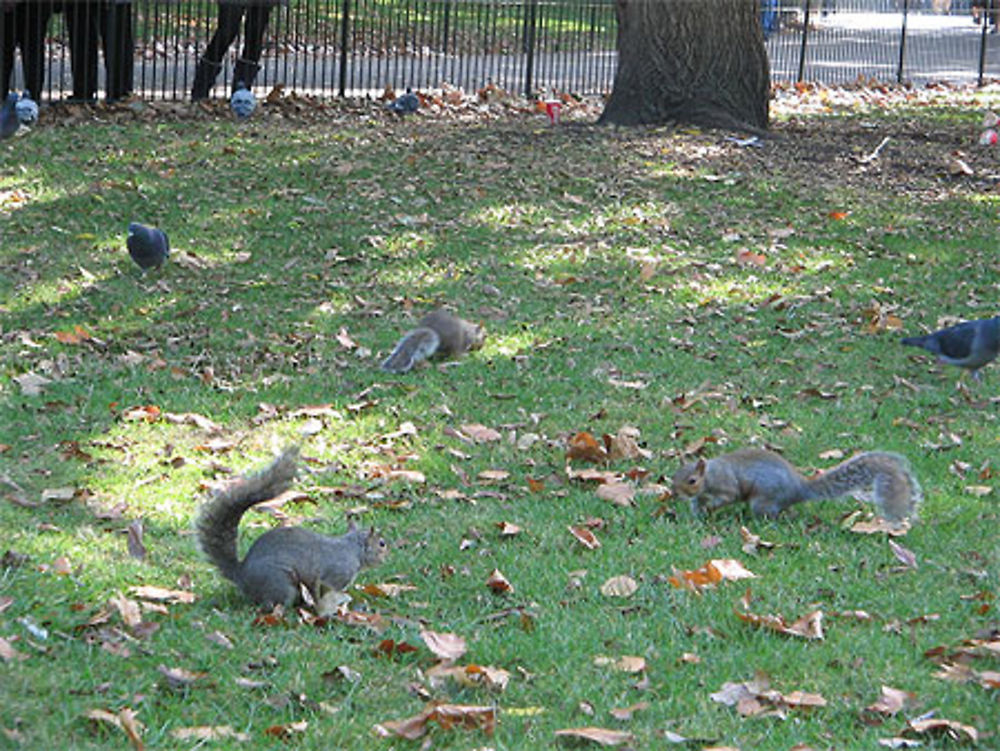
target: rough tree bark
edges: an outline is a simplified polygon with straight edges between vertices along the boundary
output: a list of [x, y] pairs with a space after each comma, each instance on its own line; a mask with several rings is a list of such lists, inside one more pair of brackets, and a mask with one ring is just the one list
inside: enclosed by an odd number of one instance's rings
[[674, 122], [759, 132], [768, 128], [769, 65], [760, 22], [758, 0], [616, 0], [618, 23], [618, 67], [612, 91], [599, 122], [622, 125], [660, 124]]

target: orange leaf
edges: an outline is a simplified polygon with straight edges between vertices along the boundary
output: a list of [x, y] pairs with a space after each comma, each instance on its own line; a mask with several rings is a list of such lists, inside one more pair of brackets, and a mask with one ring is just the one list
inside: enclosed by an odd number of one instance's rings
[[591, 550], [597, 549], [601, 547], [601, 543], [591, 531], [585, 527], [571, 525], [568, 528], [572, 535], [585, 547]]
[[607, 453], [603, 445], [598, 442], [591, 433], [583, 432], [579, 432], [570, 438], [568, 442], [567, 458], [571, 460], [575, 459], [597, 463], [602, 463], [606, 462], [608, 458]]

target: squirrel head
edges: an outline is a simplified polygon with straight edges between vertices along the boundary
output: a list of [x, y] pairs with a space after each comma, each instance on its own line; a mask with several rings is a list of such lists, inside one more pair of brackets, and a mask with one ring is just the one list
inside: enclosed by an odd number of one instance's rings
[[373, 525], [366, 530], [359, 530], [353, 519], [349, 524], [348, 533], [360, 538], [361, 557], [361, 565], [366, 568], [377, 566], [387, 559], [389, 552], [389, 545], [385, 538], [378, 533]]
[[672, 481], [673, 492], [676, 496], [695, 497], [701, 493], [704, 487], [707, 468], [707, 463], [703, 458], [683, 466], [674, 474]]

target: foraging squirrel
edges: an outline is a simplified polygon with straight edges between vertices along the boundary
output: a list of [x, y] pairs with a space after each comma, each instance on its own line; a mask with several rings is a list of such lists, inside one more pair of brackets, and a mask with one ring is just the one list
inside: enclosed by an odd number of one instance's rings
[[680, 468], [673, 477], [673, 490], [676, 495], [690, 498], [692, 512], [698, 514], [734, 503], [748, 502], [755, 515], [775, 517], [790, 506], [808, 500], [836, 498], [857, 491], [869, 491], [880, 515], [891, 523], [914, 519], [923, 492], [905, 457], [897, 454], [878, 451], [863, 453], [847, 460], [813, 478], [806, 478], [791, 464], [778, 454], [762, 449], [746, 448], [712, 459], [699, 459]]
[[460, 318], [442, 309], [438, 309], [428, 314], [420, 321], [418, 326], [405, 334], [382, 364], [381, 369], [388, 372], [400, 374], [408, 372], [419, 362], [435, 355], [451, 356], [463, 354], [471, 350], [479, 349], [483, 344], [486, 335], [483, 327]]
[[247, 597], [262, 605], [294, 605], [301, 600], [300, 585], [304, 585], [317, 603], [328, 590], [344, 591], [361, 569], [374, 566], [384, 561], [388, 554], [387, 542], [373, 529], [360, 530], [351, 522], [348, 532], [338, 537], [327, 536], [299, 527], [283, 527], [268, 531], [255, 540], [241, 562], [237, 555], [237, 536], [240, 519], [251, 506], [272, 499], [286, 490], [296, 473], [298, 449], [294, 447], [286, 450], [267, 467], [258, 473], [245, 475], [218, 492], [202, 507], [197, 523], [197, 533], [202, 550], [225, 577], [236, 584]]

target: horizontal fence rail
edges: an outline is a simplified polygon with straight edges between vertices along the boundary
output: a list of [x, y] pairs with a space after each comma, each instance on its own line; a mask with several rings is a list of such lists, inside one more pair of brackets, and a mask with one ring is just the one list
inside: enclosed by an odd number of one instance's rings
[[[491, 85], [531, 97], [555, 91], [589, 95], [610, 92], [617, 63], [614, 0], [292, 0], [271, 12], [254, 85], [259, 90], [282, 84], [286, 91], [323, 96], [370, 93], [385, 89], [457, 87], [469, 92]], [[761, 0], [761, 14], [774, 82], [811, 81], [837, 85], [856, 81], [981, 83], [1000, 77], [1000, 35], [996, 35], [999, 0], [980, 12], [967, 0]], [[0, 47], [12, 66], [2, 88], [25, 89], [28, 58], [41, 58], [44, 72], [41, 99], [51, 101], [79, 97], [136, 95], [153, 100], [190, 98], [197, 67], [216, 28], [220, 6], [208, 0], [22, 0], [0, 17]], [[226, 51], [210, 95], [222, 96], [231, 89], [238, 59], [244, 54], [245, 26], [241, 24], [238, 38]], [[74, 75], [73, 62], [82, 71], [88, 52], [99, 61], [92, 73]], [[90, 37], [79, 31], [88, 12], [95, 31]]]

